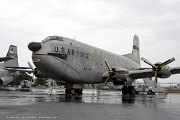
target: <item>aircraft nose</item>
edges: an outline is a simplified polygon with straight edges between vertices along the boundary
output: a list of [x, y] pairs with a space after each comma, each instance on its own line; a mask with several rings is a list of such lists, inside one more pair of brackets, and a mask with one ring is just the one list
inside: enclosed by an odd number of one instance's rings
[[30, 50], [33, 52], [35, 52], [39, 50], [40, 48], [41, 50], [41, 43], [37, 42], [32, 42], [28, 44], [29, 51]]

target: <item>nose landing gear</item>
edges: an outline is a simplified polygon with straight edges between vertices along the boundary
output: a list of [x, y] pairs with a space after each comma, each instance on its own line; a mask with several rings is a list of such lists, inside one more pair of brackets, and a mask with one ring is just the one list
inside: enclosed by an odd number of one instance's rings
[[84, 87], [85, 89], [85, 86], [81, 84], [70, 84], [68, 85], [67, 85], [65, 90], [65, 94], [71, 94], [76, 96], [77, 95], [82, 95], [83, 89]]
[[65, 94], [71, 94], [76, 96], [77, 95], [82, 95], [82, 93], [83, 89], [79, 89], [71, 88], [66, 88], [65, 90]]

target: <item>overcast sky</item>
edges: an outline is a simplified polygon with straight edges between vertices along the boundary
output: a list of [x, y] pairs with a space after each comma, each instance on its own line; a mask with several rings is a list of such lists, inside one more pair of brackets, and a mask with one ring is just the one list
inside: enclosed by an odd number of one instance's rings
[[[121, 55], [132, 52], [132, 39], [135, 34], [139, 35], [140, 42], [141, 58], [142, 56], [153, 62], [162, 62], [170, 58], [175, 57], [176, 61], [169, 66], [180, 66], [180, 6], [180, 0], [106, 0], [0, 0], [0, 42], [1, 40], [0, 49], [0, 56], [4, 57], [6, 54], [10, 44], [17, 45], [18, 47], [19, 62], [20, 66], [27, 66], [28, 61], [32, 62], [31, 53], [27, 47], [28, 43], [34, 41], [40, 41], [50, 35], [57, 35], [76, 39], [77, 40]], [[174, 82], [180, 82], [179, 80], [180, 75], [173, 76]], [[172, 81], [172, 76], [171, 78], [163, 81], [168, 82]], [[142, 67], [148, 67], [148, 65], [142, 63]]]

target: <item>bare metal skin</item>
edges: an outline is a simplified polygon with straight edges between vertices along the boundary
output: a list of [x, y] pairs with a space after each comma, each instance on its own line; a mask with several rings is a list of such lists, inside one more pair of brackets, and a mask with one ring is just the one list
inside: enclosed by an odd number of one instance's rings
[[[60, 81], [67, 84], [66, 88], [66, 94], [70, 93], [74, 94], [74, 92], [81, 94], [83, 88], [83, 84], [96, 84], [103, 83], [107, 84], [107, 82], [112, 81], [116, 85], [125, 85], [123, 92], [125, 96], [125, 94], [134, 94], [134, 88], [131, 86], [135, 79], [144, 78], [154, 77], [168, 78], [171, 74], [175, 74], [180, 73], [180, 67], [175, 68], [171, 68], [166, 65], [170, 63], [175, 60], [164, 63], [157, 69], [153, 69], [158, 65], [151, 64], [154, 68], [144, 69], [140, 69], [140, 56], [139, 39], [136, 34], [133, 39], [133, 46], [132, 53], [127, 54], [123, 55], [118, 55], [98, 48], [79, 42], [75, 40], [64, 37], [56, 36], [52, 36], [48, 37], [41, 42], [33, 42], [29, 43], [28, 47], [32, 52], [32, 58], [34, 63], [37, 68], [44, 76], [52, 78], [52, 79]], [[144, 59], [145, 63], [147, 61]]]

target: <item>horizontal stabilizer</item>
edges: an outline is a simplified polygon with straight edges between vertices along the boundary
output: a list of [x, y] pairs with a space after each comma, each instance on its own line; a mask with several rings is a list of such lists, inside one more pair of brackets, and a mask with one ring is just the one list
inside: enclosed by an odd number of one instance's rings
[[3, 62], [14, 59], [14, 58], [2, 57], [1, 59], [0, 57], [0, 62]]
[[11, 82], [13, 81], [13, 76], [3, 76], [5, 77], [1, 77], [0, 82], [2, 85], [6, 85]]

